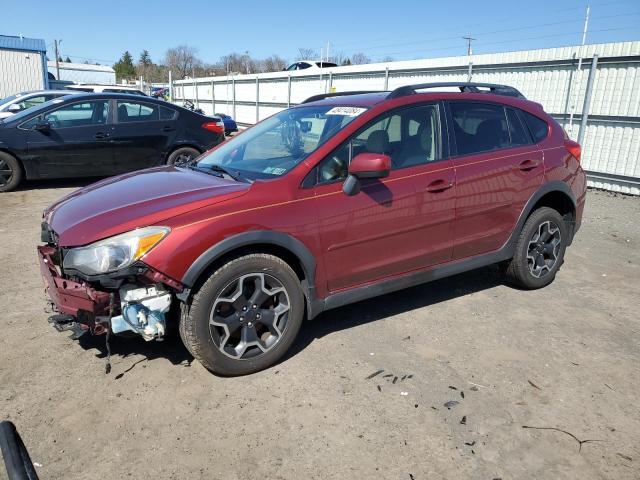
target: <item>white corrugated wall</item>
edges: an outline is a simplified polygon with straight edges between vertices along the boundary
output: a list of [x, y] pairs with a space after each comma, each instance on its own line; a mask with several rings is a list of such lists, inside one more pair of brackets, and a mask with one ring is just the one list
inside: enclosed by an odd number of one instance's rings
[[[590, 185], [640, 196], [640, 42], [619, 42], [614, 43], [479, 55], [473, 56], [473, 81], [505, 84], [515, 86], [528, 98], [539, 103], [563, 125], [572, 138], [577, 139], [590, 66], [594, 53], [599, 56], [583, 146], [583, 166], [588, 172]], [[176, 81], [173, 90], [174, 99], [179, 105], [184, 98], [194, 100], [208, 114], [216, 112], [231, 114], [241, 124], [250, 125], [273, 114], [291, 104], [296, 104], [313, 95], [333, 91], [393, 89], [406, 84], [449, 81], [467, 81], [468, 56], [440, 58], [332, 68], [308, 73], [304, 71], [284, 72]], [[578, 72], [576, 66], [582, 56], [583, 68]], [[571, 128], [568, 121], [573, 111], [574, 116]]]
[[41, 90], [45, 88], [45, 84], [43, 72], [43, 59], [41, 53], [0, 49], [0, 99], [22, 91], [33, 90]]

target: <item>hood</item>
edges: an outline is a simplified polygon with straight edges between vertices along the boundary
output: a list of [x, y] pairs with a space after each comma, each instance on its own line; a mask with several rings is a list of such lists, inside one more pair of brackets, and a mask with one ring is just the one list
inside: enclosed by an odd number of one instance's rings
[[163, 221], [183, 213], [239, 196], [246, 192], [251, 185], [215, 177], [206, 173], [175, 167], [159, 167], [110, 178], [80, 189], [64, 197], [44, 211], [44, 220], [57, 233], [60, 246], [68, 247], [85, 245], [111, 236], [141, 227], [152, 225], [162, 225]]

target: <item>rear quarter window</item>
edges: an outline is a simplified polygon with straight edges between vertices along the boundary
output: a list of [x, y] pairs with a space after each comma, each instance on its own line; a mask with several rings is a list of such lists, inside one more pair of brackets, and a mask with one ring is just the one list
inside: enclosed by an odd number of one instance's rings
[[533, 138], [535, 143], [539, 143], [547, 137], [549, 128], [547, 123], [543, 120], [527, 112], [521, 111], [522, 115], [529, 130]]

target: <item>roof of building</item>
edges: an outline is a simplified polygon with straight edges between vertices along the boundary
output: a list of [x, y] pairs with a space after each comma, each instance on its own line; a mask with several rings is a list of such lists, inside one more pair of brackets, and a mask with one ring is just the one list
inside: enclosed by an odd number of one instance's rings
[[[60, 69], [72, 70], [91, 71], [96, 71], [112, 73], [116, 71], [110, 66], [90, 64], [78, 63], [62, 62], [58, 62]], [[56, 62], [51, 60], [47, 62], [47, 64], [49, 69], [56, 67]]]
[[0, 35], [0, 49], [11, 50], [37, 52], [46, 53], [46, 45], [44, 39], [36, 39], [19, 36], [10, 36]]

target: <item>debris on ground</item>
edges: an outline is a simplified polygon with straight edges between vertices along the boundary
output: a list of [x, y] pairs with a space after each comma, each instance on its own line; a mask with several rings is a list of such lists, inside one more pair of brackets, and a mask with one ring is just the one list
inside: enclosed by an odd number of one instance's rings
[[530, 385], [535, 388], [539, 390], [540, 390], [542, 389], [530, 380], [527, 380]]
[[523, 425], [522, 428], [526, 429], [547, 430], [551, 430], [556, 431], [567, 434], [573, 438], [579, 445], [579, 452], [581, 451], [582, 445], [586, 443], [600, 442], [604, 440], [589, 439], [583, 440], [578, 439], [575, 435], [567, 431], [554, 427], [536, 427]]
[[459, 423], [462, 425], [466, 425], [467, 421], [467, 417], [465, 414], [460, 421]]
[[384, 369], [381, 369], [371, 374], [365, 378], [365, 380], [369, 380], [384, 372]]
[[455, 400], [450, 400], [445, 403], [444, 406], [445, 407], [450, 410], [452, 408], [459, 404], [459, 402]]

